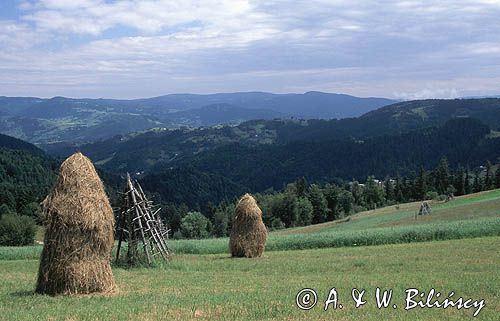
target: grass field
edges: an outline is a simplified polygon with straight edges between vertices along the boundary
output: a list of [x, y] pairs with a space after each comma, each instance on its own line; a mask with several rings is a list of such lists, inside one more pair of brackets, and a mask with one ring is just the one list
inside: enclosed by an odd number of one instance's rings
[[[409, 203], [357, 214], [345, 223], [333, 222], [271, 233], [265, 257], [257, 259], [230, 259], [227, 253], [227, 239], [194, 240], [171, 241], [172, 246], [177, 254], [170, 263], [151, 269], [144, 268], [126, 269], [115, 267], [114, 272], [119, 289], [119, 293], [109, 296], [53, 297], [33, 294], [41, 246], [17, 248], [0, 248], [0, 320], [185, 320], [189, 319], [224, 320], [306, 320], [499, 320], [500, 308], [500, 190], [461, 197], [449, 203], [433, 204], [433, 215], [415, 220], [414, 215], [419, 203]], [[472, 317], [475, 309], [421, 309], [404, 310], [405, 289], [413, 287], [426, 292], [433, 288], [442, 293], [444, 299], [451, 290], [455, 292], [454, 300], [460, 297], [485, 300], [486, 304], [477, 318]], [[295, 295], [304, 287], [314, 288], [318, 294], [318, 305], [311, 310], [303, 312], [295, 306]], [[394, 290], [392, 305], [397, 304], [398, 308], [378, 309], [375, 305], [375, 287]], [[331, 287], [336, 287], [343, 309], [323, 311], [322, 306]], [[364, 307], [355, 309], [350, 294], [353, 287], [366, 290]], [[190, 252], [215, 254], [181, 254]]]
[[[500, 313], [500, 257], [498, 249], [500, 236], [462, 240], [391, 245], [369, 247], [267, 252], [263, 258], [253, 260], [228, 258], [226, 254], [210, 255], [179, 255], [171, 264], [153, 269], [113, 269], [120, 290], [118, 294], [111, 296], [55, 297], [32, 294], [38, 266], [38, 260], [18, 260], [0, 261], [0, 271], [2, 278], [0, 289], [0, 320], [174, 320], [178, 319], [235, 320], [260, 320], [264, 319], [287, 320], [323, 319], [342, 320], [472, 320], [473, 310], [439, 309], [424, 309], [404, 310], [404, 289], [415, 287], [426, 292], [433, 288], [444, 293], [455, 291], [456, 296], [486, 300], [486, 305], [475, 320], [497, 320]], [[304, 287], [317, 289], [320, 302], [313, 310], [301, 311], [295, 305], [295, 295]], [[394, 289], [394, 301], [400, 308], [377, 309], [373, 298], [376, 287]], [[337, 287], [340, 303], [345, 305], [345, 309], [323, 311], [321, 305], [331, 287]], [[350, 294], [353, 287], [367, 289], [366, 299], [368, 304], [356, 310]]]

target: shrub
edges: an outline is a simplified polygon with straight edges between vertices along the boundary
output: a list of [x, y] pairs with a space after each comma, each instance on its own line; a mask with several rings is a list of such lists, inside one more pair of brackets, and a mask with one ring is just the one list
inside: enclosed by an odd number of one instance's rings
[[436, 200], [438, 197], [439, 196], [437, 192], [433, 191], [428, 191], [425, 196], [425, 199], [428, 200]]
[[175, 240], [182, 239], [183, 239], [183, 235], [182, 235], [181, 231], [177, 231], [173, 233], [172, 238], [173, 239], [177, 239]]
[[364, 212], [362, 211], [367, 211], [367, 208], [363, 206], [359, 205], [354, 205], [353, 208], [352, 212], [353, 211], [355, 213]]
[[15, 212], [11, 210], [9, 206], [7, 204], [4, 204], [0, 205], [0, 218], [4, 215], [11, 214], [15, 214]]
[[0, 220], [0, 245], [7, 246], [19, 246], [28, 245], [33, 243], [36, 231], [36, 226], [35, 222], [32, 218], [25, 216], [21, 216], [14, 214], [4, 214]]
[[439, 201], [445, 201], [447, 198], [447, 196], [443, 194], [440, 195], [434, 200]]
[[278, 230], [283, 229], [285, 228], [285, 224], [278, 218], [273, 218], [272, 222], [271, 223], [271, 230]]
[[193, 239], [197, 239], [204, 238], [208, 237], [210, 228], [210, 222], [204, 215], [199, 212], [189, 212], [181, 221], [180, 230], [184, 238]]

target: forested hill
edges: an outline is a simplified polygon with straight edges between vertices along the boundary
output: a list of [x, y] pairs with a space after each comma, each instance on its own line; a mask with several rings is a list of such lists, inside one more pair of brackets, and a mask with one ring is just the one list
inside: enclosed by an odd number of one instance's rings
[[0, 204], [2, 207], [2, 215], [9, 211], [36, 217], [36, 209], [40, 207], [38, 204], [47, 194], [55, 179], [57, 164], [55, 160], [33, 145], [9, 136], [0, 135]]
[[379, 130], [386, 134], [391, 132], [396, 133], [413, 129], [421, 128], [423, 124], [439, 125], [451, 118], [457, 118], [472, 117], [477, 119], [494, 129], [500, 129], [500, 99], [496, 98], [485, 98], [481, 99], [466, 99], [440, 100], [436, 99], [411, 101], [398, 103], [380, 108], [374, 111], [365, 114], [358, 119], [364, 127], [372, 129], [371, 134], [376, 134]]
[[45, 152], [39, 148], [34, 145], [19, 139], [6, 135], [0, 134], [0, 148], [23, 151], [33, 155], [45, 157], [47, 156]]
[[274, 126], [279, 128], [278, 141], [287, 142], [299, 140], [311, 140], [318, 141], [323, 140], [357, 138], [362, 139], [370, 137], [402, 134], [413, 130], [442, 125], [450, 119], [459, 118], [476, 118], [494, 130], [500, 129], [500, 98], [486, 98], [484, 99], [457, 99], [449, 100], [437, 99], [408, 101], [389, 105], [367, 113], [357, 118], [325, 121], [321, 120], [310, 120], [305, 123], [288, 123], [283, 126]]
[[[40, 212], [40, 208], [39, 204], [48, 193], [55, 182], [61, 159], [56, 159], [37, 147], [31, 144], [15, 138], [0, 134], [0, 216], [8, 212], [16, 212], [20, 214], [36, 217]], [[116, 200], [117, 195], [116, 191], [122, 188], [123, 181], [119, 176], [109, 173], [97, 168], [99, 175], [105, 184], [107, 192], [113, 202]]]
[[[93, 159], [97, 164], [110, 171], [121, 173], [128, 171], [134, 173], [147, 173], [160, 167], [172, 167], [181, 161], [188, 161], [195, 155], [226, 146], [241, 145], [237, 148], [252, 148], [270, 145], [269, 149], [297, 142], [324, 142], [327, 146], [333, 141], [353, 142], [357, 140], [361, 141], [380, 136], [396, 136], [416, 130], [444, 125], [450, 119], [472, 118], [479, 119], [493, 130], [500, 128], [500, 99], [458, 99], [456, 100], [426, 100], [401, 103], [387, 106], [359, 117], [339, 120], [307, 120], [291, 119], [266, 121], [256, 120], [245, 122], [237, 126], [215, 126], [196, 129], [186, 129], [151, 131], [142, 134], [121, 136], [88, 145], [59, 147], [50, 151], [56, 155], [66, 156], [79, 149]], [[390, 146], [395, 153], [399, 146]]]
[[[436, 166], [442, 157], [447, 157], [451, 166], [455, 168], [459, 165], [475, 167], [483, 164], [488, 160], [496, 163], [500, 158], [500, 137], [495, 138], [491, 137], [489, 128], [477, 120], [466, 118], [451, 119], [442, 126], [423, 129], [399, 135], [376, 137], [364, 140], [341, 141], [297, 142], [279, 145], [246, 146], [238, 143], [223, 146], [210, 151], [202, 152], [190, 159], [176, 163], [175, 167], [159, 164], [150, 174], [142, 178], [146, 187], [154, 186], [164, 200], [176, 199], [192, 205], [192, 199], [185, 197], [168, 187], [172, 184], [172, 178], [180, 175], [179, 168], [190, 168], [189, 176], [195, 173], [208, 173], [214, 177], [221, 177], [239, 188], [224, 196], [231, 198], [241, 191], [260, 192], [270, 188], [278, 190], [288, 183], [304, 177], [309, 181], [321, 183], [355, 179], [363, 181], [371, 174], [382, 180], [387, 176], [396, 177], [397, 175], [410, 176], [421, 168], [430, 169]], [[206, 183], [189, 184], [190, 179], [185, 179], [182, 189], [195, 191]], [[226, 191], [219, 188], [217, 184], [204, 192], [222, 196]], [[198, 190], [196, 194], [204, 194]], [[166, 189], [170, 192], [163, 194]]]

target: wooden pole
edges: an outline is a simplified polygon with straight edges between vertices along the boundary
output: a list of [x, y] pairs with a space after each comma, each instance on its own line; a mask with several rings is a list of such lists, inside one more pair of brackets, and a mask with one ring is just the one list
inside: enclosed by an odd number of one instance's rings
[[144, 250], [146, 254], [147, 260], [150, 266], [152, 262], [148, 247], [147, 246], [147, 242], [144, 233], [141, 214], [139, 210], [139, 206], [137, 203], [135, 191], [134, 187], [131, 181], [130, 175], [128, 173], [127, 176], [127, 184], [132, 200], [132, 206], [134, 207], [136, 215], [137, 223], [138, 223], [141, 236], [143, 243]]

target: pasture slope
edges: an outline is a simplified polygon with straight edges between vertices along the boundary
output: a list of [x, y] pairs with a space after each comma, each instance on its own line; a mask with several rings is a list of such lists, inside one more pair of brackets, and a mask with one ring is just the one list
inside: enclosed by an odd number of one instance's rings
[[[270, 233], [269, 250], [259, 259], [230, 259], [227, 253], [227, 239], [183, 240], [171, 242], [177, 253], [172, 262], [150, 269], [142, 268], [126, 269], [115, 267], [114, 272], [120, 292], [111, 296], [53, 297], [33, 294], [38, 264], [39, 247], [0, 248], [0, 320], [267, 320], [497, 320], [500, 313], [500, 189], [459, 198], [451, 202], [433, 204], [433, 215], [415, 220], [414, 215], [419, 203], [401, 204], [355, 215], [347, 222], [334, 222]], [[484, 300], [486, 304], [477, 317], [473, 317], [475, 309], [460, 309], [417, 308], [405, 310], [405, 291], [409, 288], [417, 288], [427, 294], [433, 288], [442, 293], [442, 299], [454, 292], [453, 298]], [[316, 289], [319, 303], [311, 310], [303, 311], [295, 306], [295, 295], [305, 287]], [[390, 308], [377, 309], [375, 302], [376, 287], [394, 290]], [[323, 306], [329, 291], [332, 287], [336, 288], [342, 309], [324, 311]], [[366, 289], [364, 306], [356, 309], [351, 298], [351, 288]], [[359, 246], [363, 244], [382, 244], [378, 246]], [[187, 252], [216, 254], [183, 254]]]
[[[415, 218], [415, 214], [420, 206], [420, 202], [409, 203], [386, 207], [353, 215], [348, 221], [341, 220], [303, 227], [293, 228], [270, 233], [265, 251], [308, 249], [334, 247], [389, 244], [467, 238], [486, 236], [500, 236], [500, 189], [458, 197], [452, 202], [432, 202], [433, 213], [429, 216]], [[227, 253], [227, 237], [207, 240], [178, 240], [170, 242], [176, 253], [205, 254]]]

